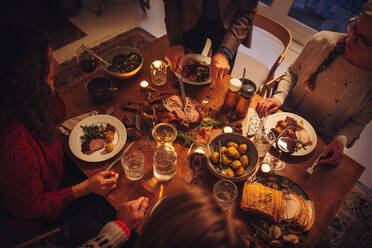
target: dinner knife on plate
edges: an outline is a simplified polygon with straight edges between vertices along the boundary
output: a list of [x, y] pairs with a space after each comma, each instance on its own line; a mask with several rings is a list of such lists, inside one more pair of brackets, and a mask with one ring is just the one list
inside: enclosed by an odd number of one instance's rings
[[133, 143], [130, 143], [118, 157], [105, 169], [105, 171], [109, 171], [122, 157], [122, 156], [126, 154], [135, 142], [131, 142]]
[[183, 110], [184, 110], [186, 103], [186, 96], [185, 92], [184, 83], [182, 75], [180, 75], [179, 80], [180, 89], [181, 93], [182, 109]]

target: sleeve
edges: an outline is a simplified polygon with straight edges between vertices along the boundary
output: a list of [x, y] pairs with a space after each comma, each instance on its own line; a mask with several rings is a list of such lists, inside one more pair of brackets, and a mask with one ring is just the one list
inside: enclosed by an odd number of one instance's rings
[[[254, 15], [257, 10], [258, 1], [254, 0], [240, 0], [238, 3], [238, 7], [235, 14], [232, 22], [229, 29], [226, 33], [221, 43], [219, 51], [222, 49], [227, 49], [231, 54], [235, 54], [241, 42], [247, 38], [250, 39], [252, 34], [253, 22]], [[227, 52], [222, 50], [223, 54]]]
[[182, 45], [183, 43], [183, 39], [182, 18], [182, 0], [163, 0], [164, 4], [165, 12], [165, 24], [170, 46], [178, 45]]
[[106, 224], [101, 230], [99, 234], [95, 237], [89, 240], [79, 247], [82, 248], [86, 247], [93, 248], [114, 248], [121, 247], [129, 238], [131, 234], [130, 229], [122, 222], [118, 220], [116, 221], [112, 221]]
[[352, 147], [355, 141], [359, 138], [361, 133], [366, 125], [372, 120], [372, 97], [369, 98], [369, 99], [364, 105], [359, 112], [359, 113], [354, 115], [345, 122], [342, 126], [337, 132], [335, 136], [345, 136], [347, 140], [346, 147], [348, 148]]
[[306, 66], [305, 61], [305, 59], [310, 57], [309, 56], [314, 52], [315, 40], [313, 39], [309, 41], [300, 54], [293, 63], [284, 74], [279, 83], [277, 88], [273, 94], [273, 97], [277, 99], [283, 104], [285, 100], [294, 86], [296, 85], [298, 79], [298, 75], [299, 75], [302, 69], [302, 68]]
[[71, 187], [60, 190], [49, 192], [45, 192], [44, 183], [41, 175], [38, 154], [30, 144], [25, 135], [22, 135], [22, 131], [16, 129], [9, 134], [11, 138], [2, 142], [0, 146], [1, 150], [5, 152], [0, 155], [0, 194], [7, 208], [15, 216], [23, 218], [37, 218], [54, 219], [59, 216], [64, 207], [73, 199], [73, 193]]

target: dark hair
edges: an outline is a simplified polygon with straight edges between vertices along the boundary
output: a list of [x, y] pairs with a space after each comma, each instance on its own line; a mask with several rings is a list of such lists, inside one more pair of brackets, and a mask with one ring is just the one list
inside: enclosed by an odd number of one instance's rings
[[156, 248], [187, 248], [191, 247], [216, 248], [225, 248], [230, 247], [232, 248], [245, 247], [244, 243], [234, 227], [233, 220], [231, 216], [225, 214], [217, 204], [211, 194], [198, 187], [186, 188], [174, 194], [168, 195], [154, 211], [146, 223], [136, 247], [141, 248], [149, 247]]
[[315, 87], [316, 77], [317, 79], [318, 74], [328, 68], [337, 57], [345, 52], [346, 44], [346, 37], [342, 37], [337, 43], [337, 44], [327, 57], [313, 74], [312, 74], [307, 82], [307, 86], [311, 92], [312, 91], [313, 91]]
[[53, 97], [50, 87], [46, 81], [49, 71], [51, 61], [50, 60], [49, 51], [51, 44], [46, 35], [34, 28], [22, 24], [18, 24], [11, 22], [3, 22], [0, 24], [2, 32], [5, 34], [0, 40], [0, 53], [2, 57], [0, 61], [0, 100], [2, 107], [9, 109], [14, 116], [25, 124], [26, 128], [30, 129], [35, 132], [38, 136], [47, 141], [52, 141], [56, 136], [55, 120], [52, 107]]

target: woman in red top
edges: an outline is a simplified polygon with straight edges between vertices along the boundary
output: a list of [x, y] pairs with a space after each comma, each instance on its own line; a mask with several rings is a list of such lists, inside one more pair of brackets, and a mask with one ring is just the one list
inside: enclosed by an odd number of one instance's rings
[[53, 220], [57, 218], [65, 207], [74, 199], [92, 193], [104, 195], [116, 187], [117, 173], [110, 171], [100, 173], [72, 187], [60, 188], [63, 172], [63, 152], [60, 137], [57, 132], [56, 124], [63, 120], [65, 113], [64, 105], [55, 93], [53, 80], [55, 63], [52, 58], [51, 46], [49, 40], [41, 33], [28, 27], [6, 23], [1, 29], [7, 34], [0, 39], [0, 53], [2, 57], [0, 61], [0, 104], [1, 108], [0, 139], [0, 211], [19, 218]]

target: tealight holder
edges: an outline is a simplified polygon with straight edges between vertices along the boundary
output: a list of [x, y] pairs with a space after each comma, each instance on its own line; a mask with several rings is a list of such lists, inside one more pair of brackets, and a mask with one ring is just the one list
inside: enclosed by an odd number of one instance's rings
[[144, 80], [142, 81], [141, 81], [139, 85], [141, 90], [145, 91], [148, 90], [149, 86], [149, 82], [145, 80]]
[[150, 66], [150, 74], [151, 81], [154, 85], [159, 86], [163, 85], [166, 83], [167, 79], [167, 65], [164, 61], [160, 60], [156, 60], [152, 62]]

